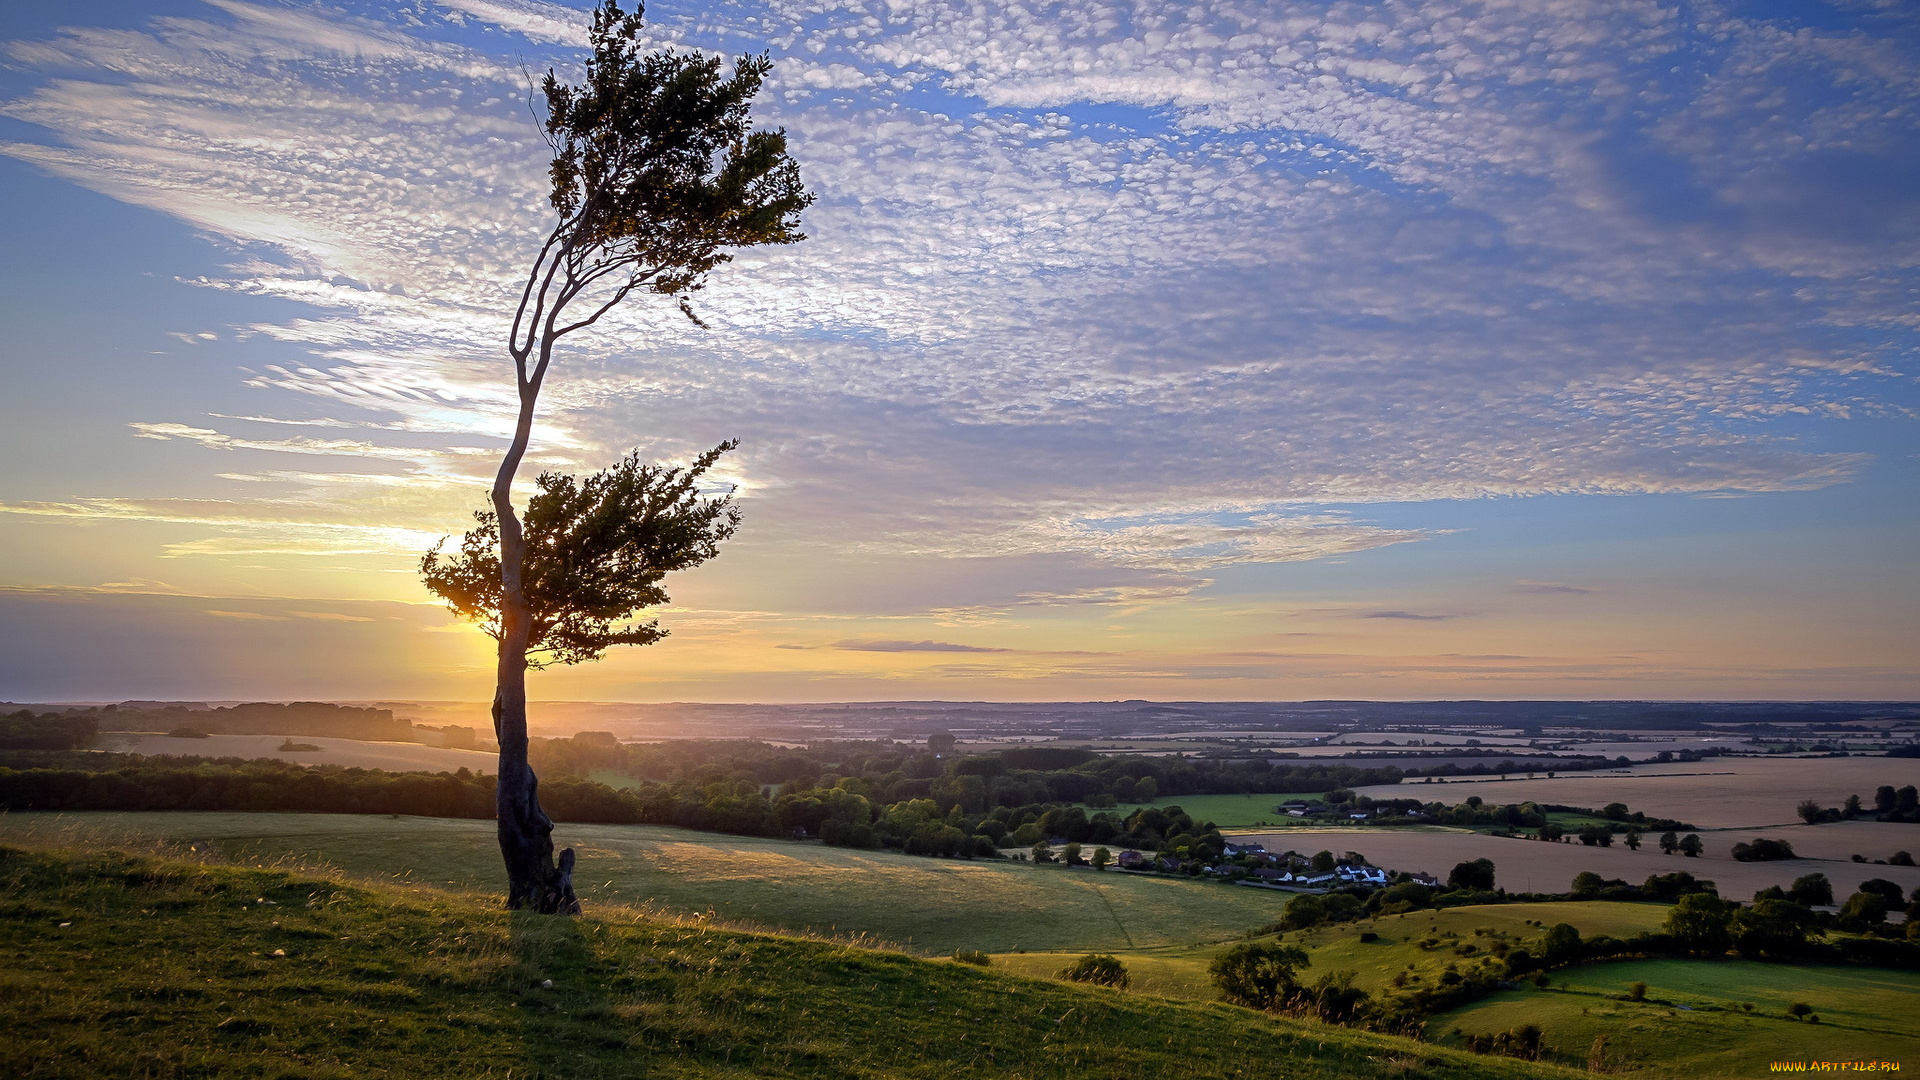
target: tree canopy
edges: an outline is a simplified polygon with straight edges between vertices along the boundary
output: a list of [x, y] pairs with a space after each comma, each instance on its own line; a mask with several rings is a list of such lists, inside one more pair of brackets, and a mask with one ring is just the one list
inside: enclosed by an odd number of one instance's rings
[[[522, 575], [531, 619], [527, 664], [533, 668], [597, 660], [611, 645], [648, 645], [668, 635], [656, 622], [619, 625], [639, 611], [670, 600], [660, 583], [667, 573], [695, 566], [717, 555], [719, 544], [733, 533], [741, 519], [731, 496], [702, 497], [699, 482], [720, 456], [738, 445], [728, 440], [681, 469], [641, 462], [636, 450], [611, 467], [584, 478], [543, 472], [524, 516], [526, 547]], [[457, 555], [442, 555], [440, 544], [422, 558], [421, 572], [424, 583], [456, 613], [478, 623], [493, 637], [500, 637], [501, 585], [498, 522], [493, 512], [476, 512], [477, 527], [465, 534]]]

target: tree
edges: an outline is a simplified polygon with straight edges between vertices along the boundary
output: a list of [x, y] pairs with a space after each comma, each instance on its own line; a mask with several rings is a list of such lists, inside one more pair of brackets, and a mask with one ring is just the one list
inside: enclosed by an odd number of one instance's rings
[[1808, 824], [1818, 824], [1825, 820], [1827, 812], [1814, 799], [1806, 799], [1799, 803], [1796, 809], [1799, 816]]
[[1677, 939], [1688, 951], [1711, 956], [1722, 955], [1731, 944], [1730, 922], [1733, 908], [1711, 893], [1690, 893], [1681, 897], [1666, 918], [1663, 931]]
[[1088, 954], [1058, 973], [1059, 977], [1067, 980], [1107, 986], [1118, 989], [1126, 989], [1130, 984], [1130, 976], [1122, 962], [1116, 957], [1106, 954]]
[[1742, 908], [1733, 915], [1731, 927], [1734, 945], [1743, 956], [1782, 960], [1794, 958], [1805, 949], [1809, 937], [1820, 935], [1815, 914], [1805, 906], [1791, 901], [1767, 899], [1757, 901], [1750, 907]]
[[1571, 890], [1574, 895], [1581, 897], [1586, 897], [1598, 892], [1605, 884], [1604, 879], [1599, 875], [1591, 871], [1582, 871], [1572, 879]]
[[1336, 864], [1335, 856], [1328, 850], [1322, 850], [1312, 856], [1309, 865], [1311, 870], [1316, 873], [1324, 873], [1334, 871]]
[[927, 743], [928, 750], [937, 755], [944, 755], [952, 753], [956, 743], [956, 738], [949, 732], [938, 732], [928, 736]]
[[1082, 845], [1077, 842], [1069, 842], [1064, 848], [1062, 861], [1068, 867], [1082, 865], [1081, 855]]
[[1277, 943], [1241, 943], [1227, 950], [1212, 961], [1209, 972], [1213, 982], [1228, 1002], [1256, 1009], [1272, 1010], [1298, 993], [1297, 972], [1311, 965], [1311, 960], [1302, 949]]
[[1490, 891], [1494, 888], [1495, 874], [1495, 864], [1489, 859], [1482, 858], [1457, 864], [1449, 874], [1448, 885], [1450, 889], [1459, 890]]
[[1677, 848], [1679, 844], [1677, 833], [1673, 831], [1667, 831], [1659, 838], [1659, 846], [1664, 854], [1671, 855]]
[[1851, 894], [1839, 914], [1844, 923], [1857, 926], [1876, 926], [1885, 922], [1888, 911], [1887, 899], [1879, 893], [1863, 890]]
[[571, 883], [572, 849], [553, 862], [550, 821], [539, 805], [536, 778], [527, 760], [526, 673], [535, 627], [527, 580], [528, 536], [512, 505], [512, 485], [530, 442], [536, 405], [558, 343], [567, 335], [591, 326], [636, 290], [671, 298], [697, 324], [689, 299], [704, 286], [708, 271], [730, 260], [727, 248], [799, 242], [798, 216], [811, 200], [786, 149], [784, 132], [751, 130], [750, 106], [772, 64], [766, 56], [745, 58], [723, 79], [720, 59], [693, 52], [640, 52], [635, 42], [642, 23], [641, 7], [626, 15], [615, 0], [607, 0], [593, 15], [585, 83], [569, 86], [550, 71], [542, 84], [547, 108], [545, 133], [552, 150], [550, 204], [558, 217], [525, 278], [508, 339], [519, 406], [514, 431], [490, 492], [499, 546], [500, 591], [494, 724], [500, 748], [496, 805], [498, 834], [509, 882], [508, 906], [551, 913], [578, 910]]
[[1095, 870], [1104, 870], [1112, 861], [1112, 852], [1106, 847], [1102, 846], [1096, 848], [1091, 857], [1090, 863]]
[[1636, 829], [1631, 829], [1625, 834], [1624, 843], [1629, 849], [1637, 852], [1641, 846], [1642, 840], [1642, 834], [1640, 830]]
[[1690, 833], [1680, 841], [1679, 848], [1685, 857], [1697, 857], [1701, 855], [1705, 846], [1697, 834]]
[[1795, 879], [1787, 893], [1788, 897], [1795, 902], [1811, 907], [1832, 905], [1834, 901], [1831, 883], [1824, 873], [1812, 873]]
[[1879, 895], [1886, 901], [1888, 911], [1904, 911], [1907, 906], [1901, 887], [1897, 883], [1884, 879], [1874, 878], [1862, 882], [1859, 887], [1859, 892]]
[[1577, 928], [1568, 923], [1558, 923], [1547, 929], [1541, 944], [1542, 964], [1552, 967], [1571, 963], [1579, 959], [1583, 942]]
[[1883, 814], [1892, 812], [1895, 808], [1897, 799], [1896, 790], [1892, 785], [1882, 785], [1876, 788], [1874, 800], [1876, 812]]

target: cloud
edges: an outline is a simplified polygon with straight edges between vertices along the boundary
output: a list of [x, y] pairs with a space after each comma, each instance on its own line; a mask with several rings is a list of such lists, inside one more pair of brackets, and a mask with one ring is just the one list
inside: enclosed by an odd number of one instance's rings
[[1369, 612], [1359, 617], [1365, 619], [1384, 619], [1422, 621], [1443, 621], [1459, 617], [1452, 614], [1423, 614], [1394, 610]]
[[1553, 582], [1518, 581], [1512, 585], [1513, 591], [1522, 593], [1590, 595], [1602, 591], [1596, 587]]
[[983, 647], [923, 640], [918, 642], [899, 640], [844, 640], [832, 643], [831, 648], [850, 651], [895, 653], [906, 652], [981, 653], [1002, 653], [1014, 651], [1006, 648]]
[[[943, 562], [1052, 557], [1074, 580], [941, 601], [947, 610], [1183, 602], [1225, 568], [1341, 558], [1428, 539], [1439, 530], [1367, 521], [1353, 505], [1549, 494], [1742, 493], [1804, 490], [1850, 481], [1872, 460], [1848, 440], [1800, 439], [1804, 424], [1898, 414], [1916, 253], [1909, 51], [1866, 19], [1833, 31], [1651, 4], [1327, 4], [1233, 0], [1144, 8], [776, 1], [759, 10], [720, 5], [665, 15], [649, 40], [776, 58], [764, 122], [785, 127], [819, 200], [806, 216], [807, 244], [742, 254], [701, 301], [714, 331], [699, 332], [663, 305], [633, 304], [568, 343], [546, 392], [532, 469], [597, 467], [633, 446], [666, 458], [742, 434], [736, 468], [750, 522], [786, 549]], [[442, 0], [435, 19], [222, 1], [204, 18], [163, 18], [131, 32], [78, 28], [8, 48], [28, 88], [0, 110], [35, 133], [0, 150], [115, 199], [170, 214], [234, 245], [233, 265], [198, 284], [262, 302], [251, 324], [179, 331], [298, 349], [306, 361], [253, 362], [243, 381], [262, 403], [246, 415], [130, 419], [141, 437], [316, 461], [308, 473], [236, 468], [231, 483], [297, 485], [287, 499], [171, 502], [160, 492], [14, 506], [13, 512], [195, 523], [219, 535], [174, 543], [175, 554], [250, 559], [271, 551], [404, 549], [459, 529], [515, 406], [499, 344], [515, 281], [547, 225], [544, 145], [525, 104], [524, 68], [578, 63], [583, 13], [534, 0]], [[356, 438], [259, 438], [257, 423], [352, 429]]]

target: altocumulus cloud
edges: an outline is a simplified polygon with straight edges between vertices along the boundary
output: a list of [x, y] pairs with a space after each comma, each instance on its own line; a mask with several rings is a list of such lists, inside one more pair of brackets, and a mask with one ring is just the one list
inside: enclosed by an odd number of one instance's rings
[[[1867, 460], [1787, 438], [1787, 424], [1898, 412], [1920, 222], [1914, 90], [1911, 16], [1879, 11], [1833, 27], [1790, 26], [1729, 9], [1601, 0], [1519, 5], [1242, 2], [1020, 6], [775, 0], [759, 7], [654, 4], [653, 41], [776, 57], [765, 121], [786, 127], [819, 198], [801, 248], [747, 255], [712, 288], [705, 335], [667, 311], [631, 305], [561, 361], [541, 433], [542, 466], [598, 465], [634, 443], [665, 457], [744, 433], [735, 476], [755, 522], [793, 548], [946, 558], [1057, 554], [1127, 575], [1320, 558], [1421, 539], [1419, 528], [1383, 528], [1333, 504], [1568, 493], [1764, 492], [1844, 482]], [[135, 417], [140, 435], [271, 456], [342, 459], [337, 470], [235, 470], [294, 490], [212, 514], [157, 498], [111, 502], [77, 496], [57, 512], [203, 521], [240, 539], [180, 549], [215, 557], [298, 514], [373, 536], [360, 508], [392, 478], [351, 464], [376, 460], [420, 482], [391, 506], [394, 549], [453, 526], [488, 462], [455, 433], [503, 434], [510, 414], [498, 353], [515, 274], [543, 228], [544, 149], [525, 107], [524, 67], [577, 70], [581, 12], [535, 0], [447, 0], [418, 18], [367, 2], [334, 9], [219, 0], [211, 12], [113, 33], [81, 27], [7, 49], [37, 83], [3, 110], [43, 133], [4, 151], [115, 198], [162, 211], [258, 251], [205, 286], [304, 304], [307, 314], [228, 329], [302, 347], [313, 359], [249, 372], [268, 404], [253, 418]], [[362, 439], [263, 438], [243, 427], [278, 422], [351, 429]], [[881, 644], [921, 651], [979, 651], [922, 641]]]

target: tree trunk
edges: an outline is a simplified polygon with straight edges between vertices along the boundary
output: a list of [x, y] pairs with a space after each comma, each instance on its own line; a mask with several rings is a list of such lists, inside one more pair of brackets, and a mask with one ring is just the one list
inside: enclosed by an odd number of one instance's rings
[[521, 407], [515, 433], [491, 492], [499, 530], [502, 585], [496, 692], [492, 712], [499, 754], [496, 800], [497, 834], [509, 881], [508, 907], [550, 914], [577, 914], [581, 911], [571, 883], [575, 857], [572, 848], [563, 849], [555, 866], [551, 836], [553, 825], [539, 805], [536, 778], [529, 761], [526, 674], [532, 619], [523, 584], [525, 542], [521, 525], [511, 503], [511, 484], [529, 441], [539, 381], [522, 379], [520, 387]]

